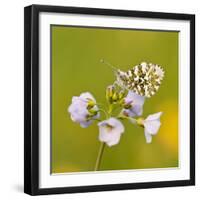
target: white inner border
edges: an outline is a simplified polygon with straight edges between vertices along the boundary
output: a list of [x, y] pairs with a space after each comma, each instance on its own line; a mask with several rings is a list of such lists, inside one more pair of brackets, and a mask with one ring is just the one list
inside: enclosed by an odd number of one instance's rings
[[[93, 15], [67, 14], [49, 13], [43, 13], [39, 14], [39, 40], [40, 42], [39, 51], [40, 87], [40, 113], [39, 117], [40, 121], [39, 134], [39, 187], [42, 188], [63, 187], [74, 186], [99, 185], [106, 184], [131, 183], [164, 181], [179, 180], [188, 180], [190, 177], [189, 171], [190, 171], [189, 163], [190, 159], [190, 131], [189, 127], [190, 117], [190, 90], [189, 86], [190, 80], [190, 50], [190, 26], [189, 21], [177, 20], [155, 19], [128, 17], [97, 16]], [[167, 30], [173, 30], [180, 31], [179, 36], [179, 168], [152, 169], [102, 172], [94, 172], [50, 175], [50, 170], [50, 24], [82, 26], [108, 27], [142, 29]]]

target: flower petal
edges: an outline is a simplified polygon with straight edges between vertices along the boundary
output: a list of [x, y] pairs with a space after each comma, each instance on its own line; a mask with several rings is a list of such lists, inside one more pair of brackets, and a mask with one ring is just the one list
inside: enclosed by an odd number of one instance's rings
[[129, 91], [126, 98], [125, 97], [125, 101], [128, 100], [126, 101], [131, 101], [135, 104], [139, 105], [143, 105], [145, 100], [145, 97], [143, 96], [141, 96], [131, 91]]
[[[98, 109], [97, 105], [95, 105], [89, 110], [88, 105], [88, 103], [90, 99], [95, 102], [96, 102], [94, 98], [89, 92], [84, 92], [86, 93], [82, 93], [79, 97], [76, 96], [72, 97], [72, 102], [70, 106], [68, 107], [68, 111], [70, 114], [72, 121], [73, 121], [80, 124], [80, 126], [84, 128], [89, 126], [92, 122], [93, 119], [95, 119], [99, 118], [100, 114], [98, 112], [97, 113]], [[93, 111], [95, 111], [97, 112], [88, 112], [92, 110], [91, 109], [93, 109]], [[90, 118], [87, 117], [90, 116]]]
[[143, 106], [141, 105], [134, 105], [132, 108], [128, 109], [123, 109], [122, 112], [123, 113], [128, 116], [130, 117], [141, 116], [143, 111]]
[[121, 135], [124, 131], [124, 127], [122, 123], [118, 120], [115, 118], [109, 118], [108, 120], [104, 120], [104, 121], [98, 123], [99, 129], [99, 139], [101, 142], [105, 142], [108, 146], [112, 146], [118, 144], [120, 140]]
[[152, 142], [152, 138], [151, 134], [149, 134], [145, 129], [144, 135], [145, 133], [146, 143], [151, 143]]
[[[135, 117], [136, 116], [141, 116], [143, 112], [143, 105], [141, 105], [137, 104], [136, 106], [135, 104], [131, 110]], [[133, 116], [132, 115], [132, 117], [133, 117]]]
[[149, 134], [153, 135], [157, 134], [157, 133], [159, 129], [161, 124], [159, 120], [156, 120], [152, 121], [154, 120], [150, 121], [146, 121], [145, 119], [144, 124], [145, 129]]
[[159, 119], [162, 114], [162, 112], [159, 112], [148, 116], [146, 119], [147, 120], [155, 120]]
[[105, 128], [105, 127], [100, 130], [99, 139], [101, 142], [105, 142], [108, 146], [112, 146], [118, 144], [120, 140], [121, 134], [120, 132], [112, 132], [114, 131], [110, 132], [107, 132]]
[[71, 119], [76, 122], [83, 121], [85, 121], [86, 117], [88, 113], [88, 111], [85, 106], [85, 104], [80, 103], [82, 102], [77, 101], [75, 102], [69, 106], [68, 111], [71, 115]]
[[84, 92], [86, 93], [82, 93], [80, 96], [80, 98], [85, 100], [90, 99], [92, 99], [95, 103], [96, 101], [92, 94], [88, 92]]
[[116, 133], [114, 137], [113, 135], [113, 138], [109, 141], [107, 143], [108, 147], [109, 145], [110, 147], [119, 143], [121, 136], [121, 134], [120, 133]]
[[114, 129], [117, 129], [119, 131], [117, 132], [123, 133], [124, 132], [124, 128], [123, 124], [117, 119], [112, 117], [108, 119], [107, 122], [108, 124], [114, 127]]
[[141, 96], [131, 91], [130, 90], [125, 98], [124, 97], [125, 104], [131, 105], [131, 107], [129, 108], [123, 109], [127, 115], [131, 117], [138, 116], [142, 115], [143, 110], [143, 106], [145, 99], [145, 97], [143, 96]]
[[73, 96], [72, 99], [72, 103], [79, 99], [79, 97], [75, 96]]
[[87, 128], [92, 122], [90, 119], [89, 121], [81, 122], [80, 121], [80, 126], [83, 128]]

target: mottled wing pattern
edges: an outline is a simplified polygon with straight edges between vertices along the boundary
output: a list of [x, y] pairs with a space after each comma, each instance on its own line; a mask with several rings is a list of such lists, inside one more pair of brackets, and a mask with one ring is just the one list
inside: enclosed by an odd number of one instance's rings
[[164, 76], [164, 71], [160, 65], [149, 63], [143, 62], [140, 64], [135, 66], [131, 69], [126, 72], [120, 71], [122, 70], [117, 70], [116, 74], [117, 78], [117, 84], [121, 87], [128, 90], [132, 91], [139, 95], [147, 97], [150, 97], [154, 95], [158, 90], [160, 86]]

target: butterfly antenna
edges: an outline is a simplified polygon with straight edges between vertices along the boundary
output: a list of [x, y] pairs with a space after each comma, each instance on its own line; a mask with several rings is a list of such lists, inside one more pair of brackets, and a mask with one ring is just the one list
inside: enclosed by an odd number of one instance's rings
[[115, 72], [119, 70], [118, 69], [108, 62], [106, 60], [102, 59], [101, 58], [100, 62], [107, 65], [108, 66], [114, 70]]

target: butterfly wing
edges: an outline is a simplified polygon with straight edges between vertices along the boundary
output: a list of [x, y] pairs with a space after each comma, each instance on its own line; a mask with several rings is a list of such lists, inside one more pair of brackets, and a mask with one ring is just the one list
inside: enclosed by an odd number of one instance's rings
[[148, 64], [144, 62], [140, 64], [135, 66], [131, 69], [126, 72], [119, 70], [118, 69], [116, 73], [117, 83], [118, 85], [123, 88], [134, 92], [139, 95], [147, 97], [150, 97], [154, 95], [158, 90], [162, 81], [164, 76], [164, 72], [160, 65], [150, 63]]

